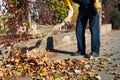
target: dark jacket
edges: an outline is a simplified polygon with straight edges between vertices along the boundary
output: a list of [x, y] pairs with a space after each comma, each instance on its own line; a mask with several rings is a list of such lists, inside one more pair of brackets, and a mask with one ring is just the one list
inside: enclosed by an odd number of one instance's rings
[[83, 12], [87, 10], [89, 12], [96, 12], [96, 10], [94, 6], [94, 4], [95, 0], [71, 0], [74, 2], [80, 5], [79, 10], [81, 12]]

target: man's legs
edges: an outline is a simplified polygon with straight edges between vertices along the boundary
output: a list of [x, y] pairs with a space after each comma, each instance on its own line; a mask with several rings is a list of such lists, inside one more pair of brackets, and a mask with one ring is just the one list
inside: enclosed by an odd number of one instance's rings
[[86, 54], [85, 51], [86, 47], [85, 42], [85, 30], [88, 18], [86, 15], [82, 14], [83, 15], [79, 15], [77, 22], [76, 29], [76, 36], [77, 40], [78, 52], [82, 53], [81, 54], [81, 55], [85, 55]]
[[90, 15], [89, 20], [90, 18], [90, 24], [91, 38], [91, 53], [94, 53], [95, 55], [99, 55], [100, 41], [100, 29], [99, 25], [100, 27], [99, 22], [99, 15], [97, 13], [94, 15]]

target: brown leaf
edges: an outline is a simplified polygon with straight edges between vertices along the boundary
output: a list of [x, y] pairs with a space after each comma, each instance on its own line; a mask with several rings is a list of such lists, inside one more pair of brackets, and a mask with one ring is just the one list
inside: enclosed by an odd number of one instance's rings
[[11, 56], [9, 60], [12, 61], [16, 60], [15, 59], [15, 56]]
[[30, 76], [34, 76], [34, 70], [28, 70], [28, 72]]
[[108, 52], [104, 52], [105, 57], [107, 54], [108, 56]]
[[81, 61], [81, 63], [85, 63], [84, 64], [88, 63], [88, 60], [85, 58], [84, 57]]
[[18, 49], [17, 52], [16, 56], [20, 56], [22, 53], [21, 49]]

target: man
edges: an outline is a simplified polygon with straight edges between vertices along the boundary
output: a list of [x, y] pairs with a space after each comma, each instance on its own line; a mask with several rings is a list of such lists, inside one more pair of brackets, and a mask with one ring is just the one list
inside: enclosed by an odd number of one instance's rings
[[72, 55], [76, 56], [79, 55], [85, 55], [86, 57], [86, 53], [85, 50], [86, 52], [85, 37], [85, 31], [88, 19], [89, 19], [89, 23], [91, 35], [91, 51], [90, 56], [97, 57], [99, 56], [100, 40], [100, 36], [99, 23], [99, 16], [97, 10], [99, 8], [101, 8], [101, 3], [97, 0], [71, 0], [73, 1], [69, 0], [64, 0], [65, 3], [69, 10], [68, 11], [68, 15], [65, 19], [64, 21], [67, 22], [69, 22], [71, 18], [73, 15], [72, 1], [79, 4], [80, 5], [79, 10], [77, 21], [76, 28], [76, 33], [77, 43], [78, 51]]

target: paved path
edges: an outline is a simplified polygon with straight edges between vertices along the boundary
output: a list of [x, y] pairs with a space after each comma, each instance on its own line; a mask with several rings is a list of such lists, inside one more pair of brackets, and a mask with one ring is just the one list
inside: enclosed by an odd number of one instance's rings
[[[115, 75], [107, 74], [107, 71], [105, 71], [99, 72], [100, 76], [101, 74], [102, 80], [120, 80], [120, 30], [118, 31], [111, 31], [111, 32], [101, 36], [101, 41], [100, 58], [104, 58], [109, 59], [111, 60], [112, 64], [106, 64], [105, 67], [110, 67], [116, 65], [117, 63], [119, 67], [116, 68], [116, 71], [119, 72], [119, 78], [117, 79], [112, 79], [115, 78]], [[81, 59], [84, 57], [82, 56], [71, 56], [71, 52], [72, 53], [77, 51], [76, 43], [71, 45], [70, 45], [60, 49], [56, 49], [54, 53], [52, 52], [50, 57], [51, 57], [52, 60], [60, 60], [70, 58], [74, 58]], [[90, 52], [90, 38], [88, 38], [88, 40], [86, 44], [87, 45], [87, 49], [86, 52]], [[107, 55], [109, 56], [104, 56]]]
[[[120, 73], [120, 30], [118, 31], [111, 31], [111, 32], [101, 36], [101, 47], [100, 54], [100, 58], [105, 58], [110, 59], [113, 64], [108, 64], [104, 66], [107, 67], [113, 66], [117, 64], [118, 64], [119, 67], [116, 68], [116, 71]], [[81, 59], [84, 57], [82, 56], [71, 56], [71, 52], [72, 53], [77, 51], [76, 43], [73, 44], [65, 47], [64, 47], [60, 49], [55, 49], [54, 52], [48, 52], [49, 55], [50, 53], [50, 59], [55, 60], [60, 60], [70, 58], [74, 58]], [[116, 76], [115, 75], [107, 74], [107, 71], [103, 71], [98, 73], [101, 75], [102, 79], [103, 80], [114, 80], [112, 79]], [[89, 54], [90, 50], [90, 38], [87, 38], [87, 43], [86, 41], [87, 48], [86, 46], [87, 50], [86, 50]], [[22, 80], [33, 80], [30, 78], [21, 78], [23, 79], [19, 79]], [[115, 79], [117, 80], [120, 80], [120, 75], [119, 73], [119, 78]], [[108, 56], [103, 56], [106, 55]]]
[[[104, 53], [108, 54], [106, 53], [110, 54], [115, 53], [120, 53], [120, 30], [118, 31], [112, 31], [104, 35], [101, 35], [101, 42], [100, 53], [100, 57], [104, 57], [102, 55], [106, 54]], [[55, 55], [50, 57], [52, 58], [50, 59], [61, 60], [59, 59], [73, 58], [79, 58], [79, 59], [83, 57], [81, 56], [74, 56], [76, 57], [71, 56], [71, 52], [72, 53], [77, 51], [77, 47], [75, 42], [74, 44], [64, 47], [60, 49], [55, 49], [55, 51], [54, 52], [50, 52], [51, 55]], [[90, 38], [86, 38], [86, 49], [87, 47], [86, 52], [89, 53], [90, 53]]]

